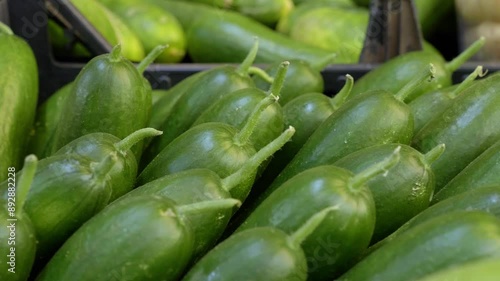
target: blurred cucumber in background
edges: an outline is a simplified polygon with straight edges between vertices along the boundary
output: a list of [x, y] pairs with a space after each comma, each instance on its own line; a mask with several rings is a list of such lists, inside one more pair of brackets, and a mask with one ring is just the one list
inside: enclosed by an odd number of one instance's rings
[[147, 53], [153, 50], [157, 45], [169, 45], [155, 61], [162, 63], [176, 63], [182, 61], [186, 54], [186, 37], [183, 29], [176, 17], [168, 11], [153, 4], [135, 0], [98, 0], [110, 10], [121, 18], [138, 37]]
[[[169, 45], [155, 61], [161, 63], [220, 63], [240, 61], [252, 43], [252, 37], [258, 36], [261, 44], [256, 62], [263, 63], [294, 59], [303, 59], [307, 61], [315, 61], [333, 53], [337, 55], [334, 64], [354, 64], [359, 61], [369, 21], [369, 0], [175, 0], [70, 0], [95, 27], [112, 46], [122, 42], [124, 56], [136, 62], [157, 45]], [[454, 0], [414, 0], [425, 39], [424, 47], [431, 50], [433, 46], [448, 59], [453, 58], [458, 52], [458, 45], [454, 7]], [[49, 26], [51, 39], [56, 53], [76, 58], [85, 58], [91, 56], [81, 43], [68, 41], [64, 30], [52, 22]], [[477, 25], [467, 33], [466, 37], [477, 38], [476, 34], [488, 34], [492, 38], [499, 38], [497, 29], [493, 29], [491, 24]], [[457, 44], [448, 44], [454, 40]], [[481, 0], [485, 2], [498, 0]], [[470, 12], [478, 11], [477, 7]]]
[[486, 44], [482, 50], [477, 54], [476, 58], [485, 61], [500, 61], [500, 48], [498, 48], [500, 41], [500, 0], [479, 0], [475, 1], [465, 0], [456, 0], [456, 7], [463, 32], [459, 32], [462, 37], [461, 40], [461, 49], [464, 49], [466, 45], [482, 37], [486, 38]]
[[187, 2], [194, 2], [206, 4], [225, 9], [230, 9], [238, 12], [270, 27], [274, 27], [279, 20], [290, 12], [294, 7], [294, 1], [290, 0], [180, 0]]

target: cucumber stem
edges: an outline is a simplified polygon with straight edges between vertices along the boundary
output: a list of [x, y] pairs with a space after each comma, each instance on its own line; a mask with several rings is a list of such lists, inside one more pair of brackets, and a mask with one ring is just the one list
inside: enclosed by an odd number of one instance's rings
[[244, 60], [235, 71], [241, 75], [247, 75], [250, 67], [252, 66], [256, 57], [258, 50], [259, 46], [259, 42], [258, 37], [254, 37], [254, 42], [252, 47], [246, 58]]
[[446, 147], [444, 143], [438, 145], [424, 155], [424, 158], [427, 165], [430, 165], [436, 161], [444, 152]]
[[274, 82], [274, 78], [270, 76], [267, 72], [258, 67], [250, 66], [248, 70], [248, 73], [251, 74], [256, 75], [262, 79], [266, 82], [270, 84], [271, 84]]
[[393, 152], [390, 156], [383, 160], [370, 166], [356, 175], [351, 178], [349, 182], [349, 186], [348, 186], [350, 190], [358, 190], [362, 186], [368, 181], [378, 175], [386, 172], [398, 163], [400, 159], [400, 154], [401, 146], [398, 146]]
[[8, 35], [14, 35], [13, 32], [10, 27], [5, 24], [1, 22], [0, 23], [0, 33], [4, 33]]
[[310, 63], [310, 65], [312, 69], [317, 71], [321, 71], [327, 66], [335, 62], [336, 57], [337, 59], [337, 54], [334, 53], [330, 55], [321, 60], [319, 60], [315, 63]]
[[134, 145], [146, 138], [157, 136], [161, 135], [163, 132], [155, 129], [153, 128], [144, 128], [136, 131], [132, 133], [120, 141], [115, 144], [115, 148], [122, 153], [124, 153], [128, 150]]
[[17, 184], [17, 191], [16, 195], [17, 205], [18, 210], [22, 210], [33, 181], [33, 179], [36, 173], [38, 161], [37, 157], [32, 154], [25, 158], [21, 176], [20, 175], [19, 184]]
[[306, 221], [302, 226], [289, 236], [290, 241], [295, 245], [301, 245], [303, 241], [307, 239], [317, 228], [331, 211], [338, 210], [340, 206], [336, 205], [324, 209], [315, 214]]
[[246, 162], [239, 170], [225, 178], [221, 181], [224, 189], [229, 192], [235, 187], [242, 182], [244, 178], [253, 175], [256, 170], [262, 163], [285, 145], [291, 138], [295, 132], [295, 128], [291, 127], [286, 130], [278, 137], [261, 149], [249, 159]]
[[471, 58], [485, 45], [485, 41], [486, 41], [484, 37], [482, 37], [476, 41], [463, 52], [451, 61], [446, 64], [445, 67], [448, 72], [454, 72], [467, 61]]
[[118, 62], [122, 60], [121, 54], [121, 50], [122, 50], [121, 44], [118, 44], [114, 46], [109, 56], [109, 61], [114, 62]]
[[187, 213], [198, 212], [198, 213], [209, 210], [218, 209], [224, 209], [241, 206], [241, 201], [233, 198], [227, 198], [229, 199], [212, 200], [189, 204], [176, 207], [177, 211], [184, 214]]
[[150, 64], [154, 62], [159, 55], [169, 46], [167, 45], [158, 45], [152, 50], [146, 56], [137, 66], [136, 68], [140, 74], [143, 74], [144, 72]]
[[351, 75], [347, 74], [346, 76], [346, 80], [345, 84], [341, 90], [332, 98], [330, 100], [332, 106], [334, 110], [336, 110], [345, 103], [351, 93], [354, 83], [354, 79]]
[[113, 152], [105, 158], [100, 162], [93, 162], [91, 165], [92, 172], [94, 176], [94, 178], [98, 181], [103, 181], [106, 177], [106, 176], [111, 170], [115, 165], [118, 159], [118, 158], [115, 152]]
[[279, 96], [285, 81], [288, 68], [290, 64], [291, 63], [287, 61], [283, 61], [279, 66], [273, 82], [270, 87], [268, 91], [269, 94], [272, 94], [276, 96]]
[[405, 101], [407, 97], [417, 89], [422, 86], [422, 85], [426, 80], [431, 81], [435, 78], [435, 68], [433, 64], [429, 64], [429, 67], [416, 76], [416, 78], [407, 83], [399, 92], [395, 94], [396, 99], [397, 99], [403, 102]]
[[234, 137], [234, 143], [240, 146], [246, 144], [249, 140], [250, 137], [254, 131], [258, 123], [263, 111], [269, 106], [274, 103], [278, 101], [279, 97], [271, 94], [265, 98], [261, 101], [259, 103], [249, 117], [244, 126]]
[[483, 77], [487, 74], [487, 70], [483, 72], [483, 68], [482, 66], [478, 66], [461, 84], [451, 93], [450, 93], [449, 97], [452, 99], [456, 98], [459, 94], [467, 88], [474, 82], [477, 77]]

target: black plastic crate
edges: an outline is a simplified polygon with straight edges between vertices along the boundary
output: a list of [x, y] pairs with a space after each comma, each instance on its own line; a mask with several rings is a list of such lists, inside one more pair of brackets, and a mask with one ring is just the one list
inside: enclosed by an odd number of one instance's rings
[[[16, 34], [24, 38], [31, 46], [37, 59], [40, 79], [40, 101], [44, 100], [58, 89], [75, 78], [84, 65], [84, 62], [66, 62], [56, 59], [53, 55], [48, 37], [47, 25], [49, 17], [47, 12], [48, 8], [71, 17], [76, 17], [73, 22], [75, 29], [81, 32], [80, 36], [92, 37], [95, 44], [88, 46], [93, 53], [98, 54], [109, 52], [110, 46], [102, 38], [81, 15], [71, 10], [72, 5], [67, 5], [68, 0], [0, 0], [0, 18], [8, 17], [11, 27]], [[177, 64], [153, 64], [145, 71], [145, 77], [151, 82], [153, 89], [164, 88], [169, 88], [188, 76], [200, 71], [211, 68], [220, 64], [181, 63]], [[352, 75], [355, 79], [360, 77], [378, 65], [376, 64], [350, 64], [348, 65], [331, 65], [325, 68], [322, 73], [325, 81], [325, 94], [333, 96], [344, 84], [346, 74]], [[491, 72], [500, 70], [500, 64], [477, 62], [469, 62], [454, 73], [454, 82], [460, 82], [479, 65], [482, 65]], [[6, 3], [8, 3], [8, 14], [4, 12]], [[82, 28], [85, 24], [88, 28]]]

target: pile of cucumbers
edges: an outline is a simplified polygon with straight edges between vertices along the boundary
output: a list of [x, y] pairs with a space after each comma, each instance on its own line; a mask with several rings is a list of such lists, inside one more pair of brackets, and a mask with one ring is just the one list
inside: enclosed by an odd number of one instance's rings
[[[261, 44], [260, 51], [256, 58], [256, 63], [271, 63], [277, 60], [302, 59], [314, 65], [335, 54], [330, 63], [343, 64], [357, 63], [362, 49], [369, 18], [368, 1], [340, 0], [311, 0], [305, 1], [293, 0], [69, 0], [81, 13], [112, 46], [122, 42], [124, 56], [133, 61], [139, 61], [158, 44], [170, 45], [156, 60], [160, 63], [180, 63], [193, 62], [197, 63], [240, 62], [252, 44], [252, 36], [259, 36]], [[453, 14], [453, 0], [415, 0], [421, 26], [426, 39], [432, 38], [434, 31]], [[81, 43], [66, 35], [62, 25], [51, 20], [49, 24], [49, 34], [56, 56], [76, 58], [92, 58], [90, 54]], [[424, 48], [432, 50], [432, 46], [426, 43]]]
[[266, 37], [250, 37], [251, 44], [238, 64], [221, 64], [188, 77], [168, 90], [153, 90], [142, 72], [170, 48], [162, 45], [152, 47], [136, 65], [124, 56], [127, 46], [118, 43], [110, 53], [93, 57], [73, 80], [37, 106], [37, 69], [33, 51], [5, 25], [0, 24], [0, 70], [10, 74], [0, 77], [0, 218], [0, 253], [5, 261], [0, 264], [0, 280], [74, 281], [145, 280], [223, 281], [236, 280], [290, 281], [309, 280], [375, 281], [420, 280], [497, 280], [500, 275], [500, 120], [500, 73], [488, 73], [480, 66], [460, 84], [452, 85], [451, 73], [481, 49], [485, 39], [476, 42], [449, 63], [436, 51], [423, 50], [400, 55], [356, 80], [346, 73], [344, 87], [333, 97], [324, 95], [323, 67], [331, 61], [331, 55], [316, 57], [314, 62], [285, 53], [262, 68], [255, 65], [259, 57], [272, 57]]

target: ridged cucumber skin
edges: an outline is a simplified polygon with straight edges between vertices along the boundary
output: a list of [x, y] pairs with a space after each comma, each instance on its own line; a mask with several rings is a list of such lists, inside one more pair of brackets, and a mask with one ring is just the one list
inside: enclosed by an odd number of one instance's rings
[[341, 167], [347, 169], [356, 174], [391, 155], [396, 148], [400, 145], [400, 161], [395, 166], [388, 170], [386, 175], [379, 175], [367, 182], [373, 196], [375, 202], [376, 216], [376, 223], [374, 233], [372, 239], [372, 244], [384, 238], [413, 217], [423, 211], [429, 206], [434, 190], [434, 175], [432, 171], [421, 153], [407, 145], [395, 144], [384, 144], [370, 147], [352, 153], [334, 163], [335, 166]]
[[20, 170], [27, 151], [28, 137], [34, 121], [38, 97], [38, 72], [36, 59], [30, 46], [21, 38], [13, 34], [11, 30], [0, 22], [0, 54], [0, 69], [3, 74], [0, 78], [0, 168], [0, 182], [4, 181], [7, 177], [7, 168], [14, 167]]
[[307, 169], [318, 166], [330, 164], [351, 153], [370, 146], [387, 143], [396, 143], [409, 144], [413, 134], [413, 116], [408, 106], [395, 98], [392, 94], [382, 91], [376, 91], [364, 94], [348, 101], [320, 125], [294, 157], [272, 183], [271, 187], [264, 191], [263, 197], [269, 194], [276, 188], [295, 175]]
[[289, 241], [289, 236], [283, 232], [274, 228], [268, 227], [262, 227], [245, 231], [234, 235], [219, 244], [206, 255], [193, 267], [189, 271], [182, 280], [187, 281], [209, 280], [215, 278], [214, 280], [255, 280], [278, 281], [305, 281], [307, 276], [307, 268], [306, 259], [299, 245], [295, 245]]
[[275, 227], [289, 234], [293, 233], [310, 217], [321, 210], [330, 207], [338, 205], [338, 209], [330, 213], [321, 224], [302, 244], [308, 263], [308, 280], [330, 280], [342, 273], [355, 261], [368, 246], [375, 226], [375, 205], [368, 186], [364, 185], [354, 190], [349, 188], [349, 180], [355, 175], [348, 170], [332, 166], [319, 166], [305, 171], [292, 178], [277, 189], [254, 209], [248, 218], [244, 220], [234, 235], [255, 227]]
[[39, 281], [48, 280], [52, 281], [65, 280], [85, 281], [134, 280], [178, 280], [185, 269], [191, 255], [193, 240], [190, 227], [177, 212], [174, 204], [171, 200], [155, 196], [140, 196], [121, 201], [109, 206], [90, 220], [68, 239], [47, 265], [37, 279]]
[[440, 216], [419, 225], [407, 231], [389, 243], [371, 253], [337, 280], [342, 281], [357, 281], [416, 280], [436, 272], [473, 261], [487, 258], [500, 257], [500, 220], [492, 215], [482, 212], [455, 212], [446, 215]]
[[424, 153], [430, 150], [437, 145], [442, 143], [446, 145], [446, 149], [442, 156], [433, 163], [432, 168], [436, 177], [436, 193], [440, 190], [478, 156], [500, 139], [500, 127], [496, 125], [500, 117], [500, 111], [497, 106], [500, 102], [500, 95], [497, 94], [497, 90], [500, 86], [500, 72], [475, 83], [464, 91], [461, 95], [456, 98], [452, 104], [445, 112], [428, 123], [412, 140], [412, 146]]
[[500, 163], [500, 142], [498, 142], [490, 147], [475, 159], [458, 174], [434, 196], [432, 203], [434, 204], [440, 201], [454, 196], [478, 187], [490, 185], [500, 185], [500, 168], [498, 163]]

